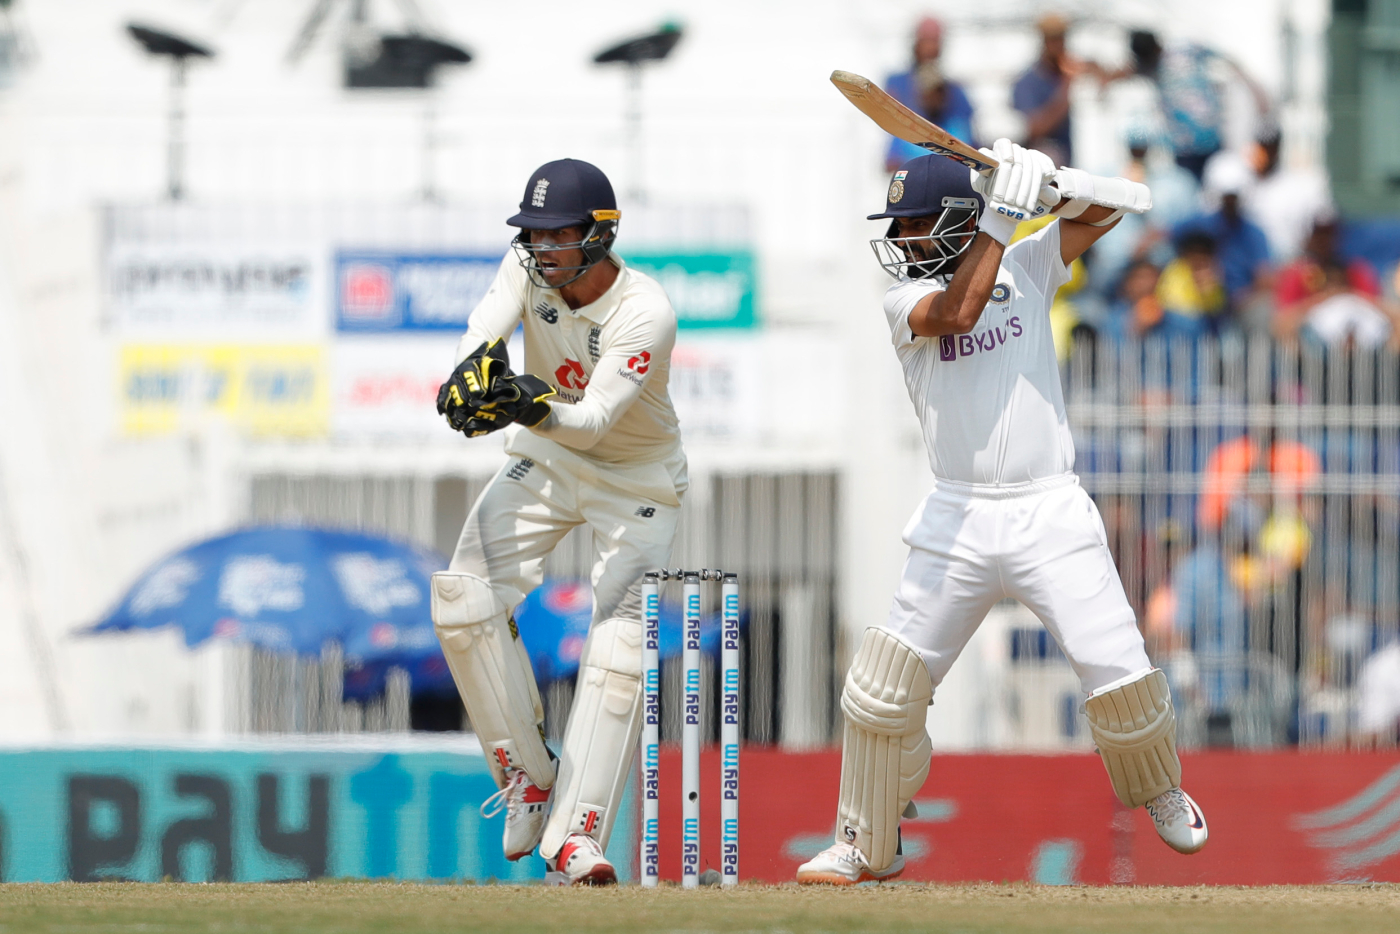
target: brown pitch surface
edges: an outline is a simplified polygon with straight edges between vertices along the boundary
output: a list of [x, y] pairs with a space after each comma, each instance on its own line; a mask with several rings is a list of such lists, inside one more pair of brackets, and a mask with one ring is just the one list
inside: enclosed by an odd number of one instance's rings
[[564, 889], [529, 886], [424, 885], [362, 882], [326, 882], [307, 884], [0, 884], [0, 933], [9, 934], [95, 932], [283, 932], [305, 934], [328, 932], [622, 932], [783, 931], [795, 934], [866, 931], [1009, 932], [1129, 932], [1135, 934], [1263, 931], [1273, 934], [1331, 931], [1359, 934], [1400, 931], [1400, 884], [1252, 888], [1044, 887], [1021, 884], [946, 885], [904, 884], [850, 888], [745, 885], [736, 890], [660, 888]]

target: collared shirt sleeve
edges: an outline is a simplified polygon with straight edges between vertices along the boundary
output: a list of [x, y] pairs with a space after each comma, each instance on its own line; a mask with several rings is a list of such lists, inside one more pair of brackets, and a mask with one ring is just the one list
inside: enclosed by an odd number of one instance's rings
[[454, 362], [459, 363], [484, 343], [500, 338], [507, 339], [519, 324], [524, 313], [527, 280], [525, 271], [520, 265], [513, 251], [506, 254], [490, 287], [470, 315], [467, 330], [459, 342]]
[[1006, 251], [1004, 262], [1021, 268], [1036, 286], [1044, 287], [1046, 296], [1052, 299], [1057, 289], [1072, 280], [1072, 272], [1063, 261], [1060, 236], [1061, 222], [1058, 218], [1034, 233], [1012, 244]]
[[913, 334], [908, 321], [909, 315], [920, 300], [932, 292], [944, 290], [945, 286], [941, 279], [914, 280], [901, 279], [886, 290], [883, 306], [892, 335], [892, 345], [898, 350], [928, 339]]
[[675, 314], [667, 302], [660, 301], [637, 310], [631, 320], [621, 326], [615, 334], [605, 337], [601, 354], [580, 401], [573, 405], [555, 401], [550, 416], [531, 430], [576, 450], [588, 451], [601, 440], [642, 393], [655, 368], [668, 361], [675, 344], [677, 326]]

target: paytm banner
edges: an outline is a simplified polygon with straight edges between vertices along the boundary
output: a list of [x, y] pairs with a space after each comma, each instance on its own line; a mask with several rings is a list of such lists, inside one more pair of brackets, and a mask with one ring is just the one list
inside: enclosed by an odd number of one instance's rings
[[329, 417], [329, 397], [324, 348], [318, 344], [253, 345], [233, 344], [156, 344], [132, 343], [120, 347], [117, 374], [118, 421], [125, 435], [161, 434], [192, 428], [210, 418], [221, 418], [250, 435], [316, 436], [326, 433]]
[[628, 252], [623, 255], [628, 263], [656, 279], [665, 290], [677, 314], [681, 329], [711, 328], [753, 329], [758, 323], [755, 307], [756, 278], [754, 257], [750, 250], [736, 250], [727, 252], [681, 253]]
[[324, 333], [324, 253], [313, 245], [224, 241], [205, 243], [120, 243], [112, 245], [107, 256], [108, 321], [123, 335], [230, 339], [315, 337]]
[[[0, 832], [4, 833], [0, 882], [115, 881], [279, 881], [336, 877], [542, 881], [545, 865], [537, 856], [507, 863], [501, 849], [505, 813], [484, 819], [478, 809], [497, 790], [473, 737], [445, 740], [392, 740], [387, 743], [312, 741], [297, 745], [251, 742], [228, 748], [47, 748], [0, 750]], [[630, 878], [636, 839], [631, 800], [623, 802], [608, 853], [623, 878]]]
[[460, 333], [465, 330], [470, 313], [489, 289], [503, 258], [499, 255], [430, 253], [422, 254], [342, 251], [337, 253], [335, 263], [337, 330], [355, 332], [449, 330]]

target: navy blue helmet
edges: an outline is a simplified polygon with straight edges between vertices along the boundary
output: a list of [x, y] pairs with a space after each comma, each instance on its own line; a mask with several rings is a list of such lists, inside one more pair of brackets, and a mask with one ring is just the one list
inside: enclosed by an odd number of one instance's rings
[[[545, 164], [532, 173], [517, 213], [507, 220], [507, 225], [523, 228], [511, 244], [535, 286], [543, 288], [559, 288], [576, 280], [608, 255], [615, 240], [620, 215], [612, 186], [604, 173], [591, 163], [566, 158]], [[572, 272], [574, 276], [555, 285], [545, 281], [535, 255], [546, 247], [530, 243], [529, 232], [533, 230], [558, 230], [576, 226], [584, 230], [581, 239], [575, 242], [547, 245], [549, 251], [577, 248], [585, 254], [582, 265], [553, 268], [557, 272]]]
[[[884, 238], [870, 241], [880, 265], [894, 277], [922, 278], [943, 273], [954, 259], [967, 249], [975, 236], [977, 220], [984, 206], [983, 198], [972, 188], [969, 169], [961, 163], [932, 153], [907, 160], [892, 176], [888, 190], [885, 211], [867, 216], [870, 220], [890, 218], [891, 224]], [[899, 218], [935, 218], [929, 235], [916, 237], [898, 237]]]

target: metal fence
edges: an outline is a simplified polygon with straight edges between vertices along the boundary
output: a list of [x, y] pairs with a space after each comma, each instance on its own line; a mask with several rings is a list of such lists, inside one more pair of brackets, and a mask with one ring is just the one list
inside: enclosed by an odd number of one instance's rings
[[[718, 566], [739, 572], [745, 626], [742, 654], [746, 741], [806, 748], [830, 743], [835, 723], [837, 568], [838, 479], [834, 472], [692, 473], [671, 561], [676, 566]], [[300, 522], [373, 531], [426, 545], [450, 556], [470, 507], [490, 480], [490, 475], [402, 476], [263, 473], [250, 477], [246, 513], [248, 522]], [[250, 730], [303, 732], [390, 729], [410, 723], [450, 728], [462, 724], [461, 712], [445, 711], [441, 700], [422, 698], [376, 702], [385, 707], [332, 706], [324, 683], [327, 661], [294, 663], [267, 653], [249, 656], [248, 722]], [[567, 534], [545, 564], [546, 577], [588, 579], [594, 558], [591, 532], [584, 527]], [[681, 668], [678, 658], [663, 664], [663, 739], [680, 739]], [[548, 734], [558, 739], [573, 698], [573, 681], [565, 678], [542, 686]], [[717, 673], [707, 659], [705, 736], [711, 741], [716, 737]]]
[[1386, 708], [1388, 693], [1400, 693], [1400, 667], [1386, 662], [1400, 632], [1400, 361], [1391, 349], [1277, 343], [1266, 338], [1229, 337], [1189, 342], [1111, 343], [1084, 338], [1075, 345], [1063, 378], [1082, 482], [1098, 502], [1129, 599], [1137, 611], [1155, 661], [1169, 673], [1178, 701], [1184, 745], [1275, 746], [1294, 742], [1311, 746], [1360, 742], [1395, 743], [1394, 711]]

